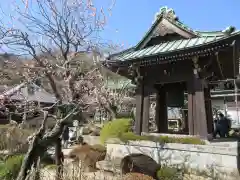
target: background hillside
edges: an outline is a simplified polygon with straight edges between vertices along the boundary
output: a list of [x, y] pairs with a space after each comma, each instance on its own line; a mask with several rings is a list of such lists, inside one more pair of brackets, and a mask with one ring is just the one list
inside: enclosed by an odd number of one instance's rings
[[[5, 53], [6, 54], [0, 54], [0, 85], [12, 86], [13, 85], [18, 84], [31, 74], [30, 71], [31, 71], [33, 75], [37, 73], [42, 75], [41, 70], [38, 66], [34, 60], [31, 60], [24, 58], [18, 56], [13, 54], [9, 54]], [[118, 81], [123, 81], [127, 80], [126, 78], [114, 73], [106, 68], [102, 66], [100, 62], [95, 62], [91, 59], [93, 59], [92, 54], [81, 53], [80, 58], [79, 56], [78, 60], [80, 63], [77, 65], [80, 72], [85, 73], [89, 71], [94, 68], [98, 67], [100, 70], [102, 75], [106, 81], [112, 81], [115, 83], [113, 84], [118, 84]], [[51, 88], [49, 88], [49, 83], [47, 79], [43, 77], [42, 79], [41, 77], [41, 84], [47, 91], [51, 91]]]

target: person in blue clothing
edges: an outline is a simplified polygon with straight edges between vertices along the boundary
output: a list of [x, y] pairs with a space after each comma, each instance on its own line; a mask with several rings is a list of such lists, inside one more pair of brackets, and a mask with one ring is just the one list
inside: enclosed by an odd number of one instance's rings
[[219, 116], [218, 119], [214, 120], [214, 132], [213, 137], [216, 137], [217, 133], [218, 135], [219, 133], [220, 137], [224, 138], [222, 137], [228, 137], [230, 128], [231, 128], [231, 121], [220, 112], [218, 115]]

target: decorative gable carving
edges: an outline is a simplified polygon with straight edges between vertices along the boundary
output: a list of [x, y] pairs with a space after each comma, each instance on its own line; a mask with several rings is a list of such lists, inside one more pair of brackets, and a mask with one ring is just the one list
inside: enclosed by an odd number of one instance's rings
[[[197, 37], [197, 36], [194, 31], [179, 21], [173, 9], [165, 6], [165, 7], [160, 8], [159, 13], [158, 11], [155, 15], [154, 23], [153, 25], [149, 31], [136, 47], [136, 49], [141, 49], [150, 45], [153, 45], [158, 42], [163, 42], [181, 39]], [[157, 42], [156, 38], [158, 38]]]
[[159, 23], [154, 31], [153, 30], [152, 37], [161, 36], [165, 36], [167, 34], [172, 34], [176, 32], [174, 31], [165, 24], [164, 23], [163, 21]]

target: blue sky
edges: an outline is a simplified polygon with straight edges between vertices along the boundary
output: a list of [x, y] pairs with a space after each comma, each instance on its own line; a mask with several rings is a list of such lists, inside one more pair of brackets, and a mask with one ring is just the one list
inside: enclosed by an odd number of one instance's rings
[[[232, 25], [240, 29], [240, 0], [116, 0], [116, 3], [114, 7], [112, 12], [112, 16], [108, 18], [108, 23], [105, 30], [102, 35], [104, 39], [112, 40], [115, 43], [123, 43], [127, 47], [135, 45], [142, 38], [145, 33], [150, 27], [154, 18], [155, 13], [159, 11], [160, 7], [167, 6], [174, 9], [176, 13], [180, 20], [190, 27], [197, 30], [222, 30], [231, 25]], [[10, 11], [11, 2], [16, 1], [23, 1], [21, 0], [11, 0], [7, 1], [1, 0], [0, 5], [5, 12], [10, 13], [14, 13]], [[93, 0], [97, 7], [104, 6], [102, 7], [107, 7], [112, 0]]]
[[[236, 28], [240, 29], [240, 0], [117, 0], [112, 15], [109, 19], [104, 36], [116, 42], [122, 42], [128, 46], [130, 45], [134, 45], [140, 40], [151, 25], [154, 18], [155, 13], [159, 11], [159, 8], [163, 6], [167, 6], [174, 9], [176, 14], [182, 22], [194, 29], [199, 30], [222, 30], [231, 25], [235, 26]], [[100, 2], [107, 0], [98, 0]], [[115, 31], [117, 28], [118, 32]]]

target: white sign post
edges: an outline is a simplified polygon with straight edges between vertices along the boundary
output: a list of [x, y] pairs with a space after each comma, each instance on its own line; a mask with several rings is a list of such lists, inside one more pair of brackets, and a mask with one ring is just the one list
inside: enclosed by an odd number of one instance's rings
[[73, 123], [74, 128], [75, 127], [76, 136], [78, 137], [79, 125], [79, 121], [78, 120], [74, 120]]

